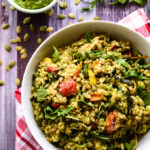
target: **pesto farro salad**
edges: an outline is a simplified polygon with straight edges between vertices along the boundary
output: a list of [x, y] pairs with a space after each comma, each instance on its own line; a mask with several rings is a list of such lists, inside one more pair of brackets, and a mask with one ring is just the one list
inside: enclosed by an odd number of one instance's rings
[[39, 64], [36, 71], [33, 75], [32, 92], [31, 100], [33, 108], [33, 112], [37, 123], [48, 141], [66, 150], [135, 150], [137, 146], [137, 138], [148, 131], [150, 127], [150, 64], [145, 63], [146, 56], [141, 55], [138, 51], [131, 47], [130, 42], [112, 39], [109, 34], [87, 32], [79, 38], [80, 39], [69, 45], [63, 47], [57, 48], [53, 46], [54, 54], [44, 58]]

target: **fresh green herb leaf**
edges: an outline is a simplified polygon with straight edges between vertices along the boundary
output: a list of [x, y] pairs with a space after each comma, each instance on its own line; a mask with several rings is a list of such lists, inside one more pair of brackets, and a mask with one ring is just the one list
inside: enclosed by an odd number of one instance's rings
[[127, 2], [127, 0], [117, 0], [122, 4], [123, 4]]
[[75, 107], [69, 107], [64, 109], [62, 108], [58, 109], [54, 111], [53, 110], [50, 106], [46, 106], [44, 109], [45, 117], [47, 119], [55, 120], [57, 117], [64, 116], [68, 114], [69, 114], [69, 112]]
[[53, 110], [50, 106], [46, 106], [44, 109], [45, 117], [47, 119], [55, 120], [57, 117], [57, 111], [59, 110], [53, 111]]
[[97, 132], [95, 130], [91, 130], [93, 131], [90, 131], [90, 135], [96, 138], [108, 141], [110, 138], [106, 135], [101, 135]]
[[63, 108], [59, 109], [58, 114], [58, 116], [64, 116], [68, 114], [74, 107], [72, 106], [64, 109]]
[[133, 1], [141, 6], [144, 6], [146, 4], [147, 0], [133, 0]]
[[58, 74], [52, 73], [48, 73], [48, 78], [51, 80], [49, 81], [53, 80], [58, 79], [59, 75], [58, 77]]
[[43, 101], [47, 100], [46, 99], [47, 94], [46, 89], [45, 89], [42, 87], [40, 87], [37, 91], [37, 100], [38, 102]]
[[126, 146], [127, 150], [135, 150], [136, 148], [137, 143], [136, 140], [131, 140], [130, 143], [125, 143], [125, 148]]
[[150, 92], [148, 93], [143, 91], [143, 88], [140, 86], [138, 86], [137, 89], [137, 94], [141, 97], [144, 102], [145, 107], [146, 105], [150, 105]]
[[53, 47], [54, 51], [53, 58], [53, 62], [55, 63], [59, 61], [59, 53], [56, 47], [54, 45]]
[[123, 77], [128, 78], [136, 78], [142, 80], [149, 80], [150, 78], [147, 77], [142, 74], [139, 74], [135, 71], [137, 70], [127, 70], [129, 71], [125, 72], [125, 76]]
[[129, 68], [130, 66], [128, 62], [124, 59], [118, 59], [115, 61], [119, 64], [124, 66], [125, 67]]
[[118, 58], [120, 54], [115, 52], [108, 52], [107, 55], [108, 56], [114, 60], [118, 60], [120, 58]]
[[52, 73], [48, 73], [48, 77], [52, 79], [53, 79], [53, 74]]
[[136, 70], [128, 70], [125, 75], [125, 78], [132, 78], [133, 77], [138, 78], [138, 72], [137, 74]]
[[89, 44], [90, 42], [91, 44], [91, 33], [90, 32], [86, 32], [86, 34], [85, 38]]

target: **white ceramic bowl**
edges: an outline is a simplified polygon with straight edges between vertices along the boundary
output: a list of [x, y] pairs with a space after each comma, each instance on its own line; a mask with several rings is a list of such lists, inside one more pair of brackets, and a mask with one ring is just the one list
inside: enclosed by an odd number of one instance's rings
[[32, 14], [36, 14], [44, 12], [48, 10], [54, 6], [56, 4], [57, 0], [53, 0], [50, 4], [45, 7], [38, 9], [27, 9], [20, 6], [13, 0], [7, 0], [10, 4], [18, 10], [25, 13]]
[[[57, 47], [70, 43], [76, 40], [84, 33], [88, 31], [105, 32], [109, 33], [111, 34], [113, 38], [123, 40], [129, 40], [134, 48], [138, 49], [142, 54], [147, 55], [148, 55], [148, 57], [147, 61], [150, 62], [150, 43], [142, 36], [138, 33], [123, 26], [115, 23], [110, 22], [96, 21], [87, 21], [89, 22], [77, 23], [72, 25], [64, 28], [58, 31], [51, 36], [46, 39], [37, 49], [31, 58], [26, 68], [23, 79], [22, 86], [22, 101], [23, 109], [26, 121], [29, 128], [32, 134], [39, 144], [46, 150], [55, 150], [59, 149], [57, 148], [46, 140], [43, 133], [41, 131], [37, 125], [32, 111], [32, 106], [30, 100], [31, 92], [32, 80], [32, 76], [37, 66], [42, 59], [44, 57], [49, 53], [51, 52], [51, 45], [55, 45]], [[137, 150], [149, 150], [150, 144], [150, 131], [140, 139]]]

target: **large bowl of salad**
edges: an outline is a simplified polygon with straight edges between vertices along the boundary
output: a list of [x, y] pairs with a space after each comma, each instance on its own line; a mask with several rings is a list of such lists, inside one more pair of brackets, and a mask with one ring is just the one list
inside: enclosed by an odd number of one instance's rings
[[116, 23], [99, 21], [91, 21], [76, 24], [62, 29], [46, 39], [42, 45], [35, 51], [28, 64], [24, 74], [22, 86], [22, 101], [25, 118], [31, 132], [43, 149], [49, 149], [54, 150], [58, 149], [75, 150], [148, 150], [150, 145], [150, 133], [149, 131], [150, 125], [150, 55], [149, 51], [150, 43], [141, 35], [134, 31]]

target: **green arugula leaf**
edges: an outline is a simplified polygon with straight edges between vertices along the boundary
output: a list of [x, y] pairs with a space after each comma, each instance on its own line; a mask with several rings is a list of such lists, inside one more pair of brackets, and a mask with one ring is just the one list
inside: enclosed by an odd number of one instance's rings
[[59, 54], [58, 50], [54, 45], [53, 47], [54, 51], [53, 58], [53, 62], [55, 63], [59, 61]]
[[37, 91], [37, 101], [39, 102], [47, 100], [46, 99], [47, 94], [46, 89], [45, 89], [42, 87], [40, 87]]
[[147, 77], [142, 74], [139, 74], [135, 71], [137, 70], [127, 70], [129, 71], [125, 72], [125, 76], [123, 77], [128, 78], [136, 78], [140, 80], [149, 80], [150, 78]]
[[138, 72], [137, 74], [136, 70], [128, 70], [125, 74], [125, 78], [132, 78], [133, 77], [138, 78]]
[[131, 140], [130, 143], [125, 143], [125, 148], [126, 146], [127, 150], [135, 150], [136, 148], [137, 143], [136, 140]]
[[123, 4], [127, 2], [127, 0], [117, 0], [122, 4]]
[[50, 106], [46, 106], [44, 109], [45, 117], [47, 119], [55, 120], [57, 117], [57, 111], [59, 110], [53, 111], [53, 110]]
[[64, 116], [68, 114], [69, 114], [69, 112], [75, 107], [71, 106], [73, 107], [64, 108], [66, 109], [61, 108], [53, 111], [53, 110], [50, 106], [46, 106], [44, 109], [45, 117], [47, 119], [55, 120], [57, 117]]
[[91, 33], [90, 32], [86, 32], [86, 34], [85, 38], [89, 44], [90, 42], [91, 44]]
[[102, 135], [95, 131], [95, 130], [91, 130], [93, 131], [90, 131], [90, 135], [96, 138], [108, 141], [110, 138], [106, 135]]
[[58, 114], [58, 116], [64, 116], [68, 114], [74, 107], [72, 106], [64, 109], [63, 108], [59, 109]]
[[133, 0], [133, 1], [141, 6], [144, 6], [146, 4], [147, 0]]
[[121, 65], [123, 65], [123, 66], [128, 68], [131, 67], [128, 62], [124, 59], [117, 59], [116, 62]]
[[108, 52], [107, 55], [108, 56], [114, 60], [118, 60], [120, 58], [118, 58], [120, 54], [119, 54], [115, 52]]
[[[134, 2], [141, 6], [144, 6], [146, 4], [147, 0], [116, 0], [108, 4], [111, 5], [122, 4], [122, 5], [126, 3], [127, 2], [132, 3], [130, 2]], [[97, 3], [101, 4], [102, 6], [106, 0], [94, 0], [90, 2], [89, 5], [91, 6], [83, 8], [82, 8], [81, 12], [83, 13], [84, 12], [89, 11], [96, 6]]]
[[144, 92], [142, 87], [140, 86], [138, 86], [137, 89], [137, 94], [141, 97], [144, 102], [145, 107], [146, 105], [150, 105], [150, 93], [148, 93]]

